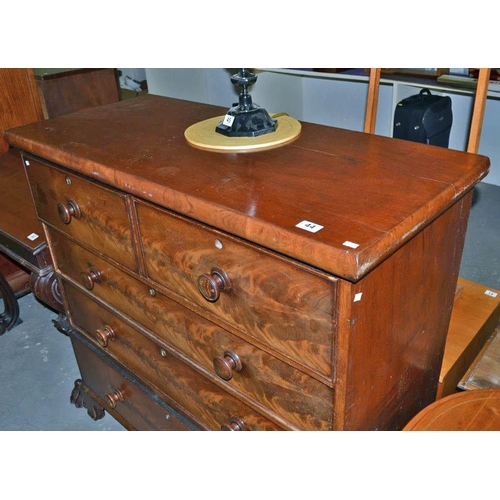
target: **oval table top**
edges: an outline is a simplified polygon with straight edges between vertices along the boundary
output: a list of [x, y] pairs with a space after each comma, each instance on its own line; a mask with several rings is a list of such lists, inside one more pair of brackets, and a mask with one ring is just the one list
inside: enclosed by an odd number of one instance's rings
[[500, 389], [482, 389], [457, 393], [438, 400], [421, 411], [405, 426], [404, 431], [414, 431], [418, 430], [429, 431], [500, 431]]

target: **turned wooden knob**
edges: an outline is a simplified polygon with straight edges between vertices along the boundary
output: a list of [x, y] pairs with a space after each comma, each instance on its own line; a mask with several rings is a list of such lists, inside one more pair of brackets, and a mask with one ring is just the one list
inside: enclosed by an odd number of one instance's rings
[[92, 290], [95, 284], [101, 282], [102, 276], [100, 272], [97, 268], [91, 268], [89, 272], [81, 272], [80, 277], [81, 275], [81, 282], [88, 290]]
[[107, 347], [108, 343], [108, 341], [113, 340], [114, 340], [115, 336], [115, 332], [114, 331], [109, 325], [105, 325], [103, 329], [97, 329], [96, 332], [96, 337], [99, 344], [103, 347]]
[[213, 267], [210, 275], [205, 274], [198, 276], [198, 287], [200, 292], [205, 299], [210, 302], [214, 302], [218, 300], [221, 292], [228, 292], [231, 288], [231, 283], [229, 278], [223, 269]]
[[106, 393], [105, 398], [107, 403], [111, 408], [115, 408], [118, 402], [123, 401], [124, 399], [123, 393], [119, 390], [121, 389], [116, 388], [110, 393]]
[[224, 431], [245, 431], [245, 424], [241, 418], [232, 416], [230, 419], [228, 424], [224, 424], [221, 426], [221, 430]]
[[59, 216], [62, 222], [66, 224], [70, 223], [73, 217], [78, 219], [81, 215], [80, 209], [77, 203], [72, 200], [68, 200], [67, 204], [59, 203], [57, 207]]
[[231, 351], [225, 351], [222, 357], [215, 357], [213, 360], [213, 365], [216, 372], [218, 376], [225, 380], [230, 380], [233, 376], [233, 371], [241, 371], [243, 367], [242, 362], [239, 356], [235, 353]]

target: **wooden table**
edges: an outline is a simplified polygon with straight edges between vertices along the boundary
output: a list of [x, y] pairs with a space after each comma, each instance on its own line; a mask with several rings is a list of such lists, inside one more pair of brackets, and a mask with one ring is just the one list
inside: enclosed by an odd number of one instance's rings
[[458, 391], [458, 386], [465, 374], [497, 327], [500, 321], [500, 291], [459, 277], [447, 338], [439, 380], [437, 399], [454, 393]]
[[[42, 225], [36, 214], [19, 150], [13, 148], [0, 156], [0, 185], [1, 189], [0, 204], [0, 250], [29, 274], [29, 289], [43, 302], [61, 313], [63, 309], [51, 259]], [[8, 322], [10, 328], [15, 324], [19, 316], [17, 307], [9, 306], [9, 310], [13, 311]]]
[[458, 385], [462, 390], [493, 389], [500, 389], [500, 323], [487, 342], [474, 360]]
[[404, 431], [500, 431], [500, 389], [490, 390], [485, 389], [458, 393], [440, 399], [423, 410], [405, 426]]

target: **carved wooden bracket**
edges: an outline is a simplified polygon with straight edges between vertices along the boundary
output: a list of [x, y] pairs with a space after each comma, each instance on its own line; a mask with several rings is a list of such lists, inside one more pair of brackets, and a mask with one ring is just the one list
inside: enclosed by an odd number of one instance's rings
[[83, 408], [87, 409], [88, 415], [94, 420], [98, 420], [102, 419], [105, 415], [105, 411], [103, 407], [96, 402], [89, 393], [87, 387], [81, 379], [77, 379], [73, 390], [71, 394], [70, 401], [73, 404], [78, 408]]

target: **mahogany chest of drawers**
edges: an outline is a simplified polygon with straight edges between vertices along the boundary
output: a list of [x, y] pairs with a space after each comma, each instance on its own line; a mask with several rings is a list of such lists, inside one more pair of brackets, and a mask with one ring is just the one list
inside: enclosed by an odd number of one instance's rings
[[225, 113], [221, 108], [151, 95], [82, 111], [8, 131], [5, 138], [21, 150], [37, 213], [43, 223], [71, 327], [70, 336], [81, 373], [71, 397], [76, 406], [84, 406], [96, 420], [107, 411], [129, 429], [184, 430], [367, 430], [400, 429], [435, 397], [474, 185], [488, 173], [489, 161], [486, 157], [303, 122], [301, 136], [292, 144], [267, 151], [244, 154], [204, 152], [188, 145], [183, 134], [188, 125]]

